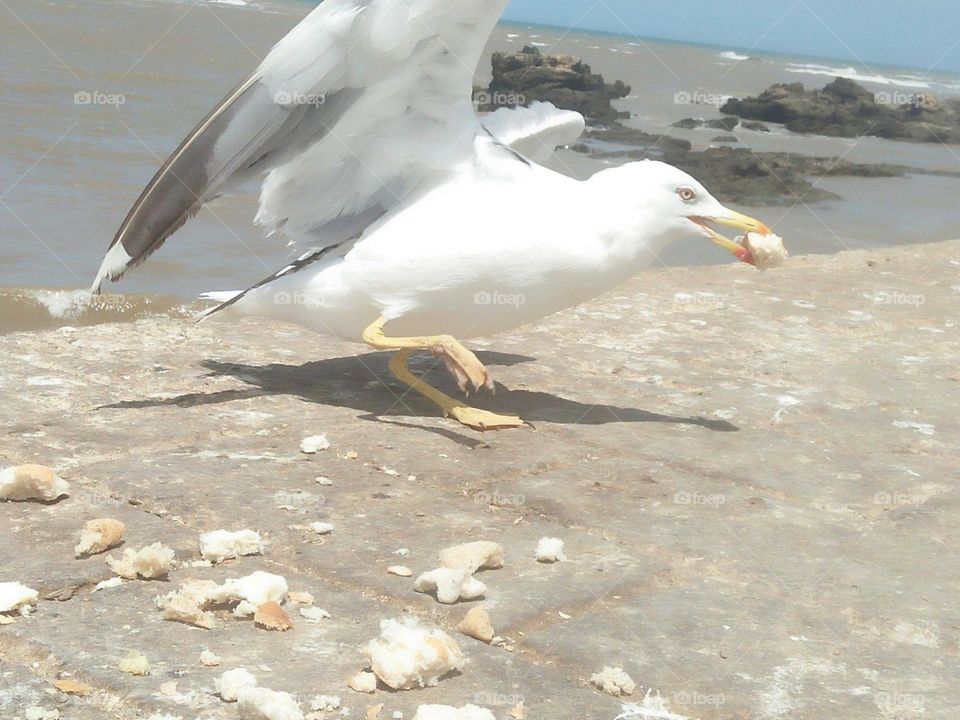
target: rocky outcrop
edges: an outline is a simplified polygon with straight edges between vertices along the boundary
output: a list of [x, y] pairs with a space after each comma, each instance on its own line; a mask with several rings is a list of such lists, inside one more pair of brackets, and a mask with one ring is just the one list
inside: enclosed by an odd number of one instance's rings
[[793, 132], [845, 137], [875, 136], [895, 140], [960, 143], [960, 98], [940, 102], [931, 94], [910, 94], [887, 91], [872, 93], [852, 80], [838, 78], [821, 90], [807, 90], [802, 83], [777, 84], [753, 98], [731, 99], [721, 109], [722, 113], [748, 120], [782, 124]]
[[579, 111], [592, 124], [610, 124], [621, 118], [629, 117], [629, 113], [617, 111], [611, 101], [625, 97], [631, 92], [630, 86], [620, 81], [610, 84], [606, 83], [602, 75], [594, 74], [589, 65], [574, 57], [566, 55], [543, 55], [537, 47], [529, 46], [516, 53], [495, 53], [492, 58], [493, 78], [488, 88], [478, 90], [476, 96], [480, 111], [491, 111], [504, 106], [528, 105], [535, 101], [548, 101], [560, 108]]

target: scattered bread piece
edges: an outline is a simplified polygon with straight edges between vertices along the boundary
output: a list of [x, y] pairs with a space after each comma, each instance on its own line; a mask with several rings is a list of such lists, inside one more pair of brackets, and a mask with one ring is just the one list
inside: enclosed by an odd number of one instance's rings
[[52, 683], [55, 688], [64, 694], [82, 697], [87, 697], [93, 693], [94, 688], [87, 684], [71, 678], [62, 678]]
[[419, 705], [413, 720], [495, 720], [495, 717], [491, 711], [471, 704], [467, 704], [459, 708], [443, 705]]
[[515, 720], [525, 720], [525, 706], [523, 701], [521, 700], [511, 709], [510, 714], [511, 718]]
[[408, 567], [400, 565], [394, 565], [387, 568], [387, 573], [401, 577], [412, 577], [412, 570]]
[[536, 561], [543, 563], [552, 563], [560, 561], [564, 561], [567, 559], [564, 553], [564, 543], [562, 539], [545, 537], [539, 540], [535, 552]]
[[280, 605], [274, 601], [269, 601], [258, 606], [254, 615], [254, 620], [255, 624], [268, 630], [277, 631], [287, 631], [293, 627], [289, 617]]
[[24, 713], [25, 720], [60, 720], [60, 714], [58, 709], [52, 709], [48, 710], [40, 706], [27, 707]]
[[620, 668], [616, 668], [609, 666], [605, 666], [601, 672], [592, 675], [590, 679], [591, 683], [605, 693], [613, 696], [630, 695], [634, 692], [636, 685], [627, 673]]
[[229, 559], [245, 556], [260, 555], [263, 551], [263, 541], [259, 533], [248, 529], [233, 532], [225, 530], [217, 530], [206, 533], [200, 535], [200, 546], [201, 556], [213, 564], [217, 564]]
[[304, 607], [299, 609], [300, 616], [311, 622], [318, 622], [324, 619], [329, 619], [331, 616], [329, 612], [321, 608], [310, 606], [312, 607]]
[[125, 525], [121, 521], [110, 518], [98, 518], [87, 522], [81, 531], [78, 544], [74, 548], [76, 558], [80, 558], [101, 553], [116, 547], [123, 543], [125, 531]]
[[378, 720], [384, 706], [383, 704], [379, 704], [375, 705], [367, 706], [366, 715], [366, 720]]
[[9, 468], [0, 471], [0, 500], [9, 501], [25, 501], [54, 502], [62, 497], [69, 495], [70, 484], [58, 476], [53, 469], [39, 465], [28, 464]]
[[0, 582], [0, 613], [18, 612], [24, 616], [29, 615], [32, 606], [38, 602], [38, 592], [18, 582]]
[[326, 435], [321, 434], [305, 438], [301, 441], [300, 448], [301, 452], [305, 454], [315, 454], [330, 448], [330, 443]]
[[341, 708], [341, 698], [338, 696], [318, 695], [311, 700], [310, 709], [316, 712], [332, 712]]
[[439, 559], [441, 567], [450, 568], [468, 568], [471, 574], [483, 569], [495, 569], [502, 568], [504, 564], [504, 551], [501, 544], [491, 541], [476, 541], [446, 548], [440, 552]]
[[330, 523], [326, 522], [314, 522], [308, 527], [316, 533], [322, 535], [326, 535], [331, 534], [334, 530], [334, 525]]
[[240, 688], [238, 695], [238, 710], [240, 720], [304, 720], [304, 716], [295, 698], [288, 693], [270, 690], [265, 688], [255, 686]]
[[290, 601], [298, 604], [311, 605], [315, 599], [311, 593], [307, 592], [289, 592], [288, 597]]
[[463, 634], [489, 644], [492, 640], [495, 634], [488, 612], [482, 607], [473, 607], [466, 615], [457, 628]]
[[487, 589], [486, 585], [473, 577], [469, 568], [439, 568], [422, 574], [414, 582], [414, 590], [423, 593], [435, 593], [438, 601], [445, 604], [452, 604], [462, 600], [472, 600], [482, 597]]
[[206, 667], [218, 667], [221, 663], [221, 658], [207, 648], [200, 653], [200, 663]]
[[375, 693], [377, 683], [376, 681], [377, 677], [374, 673], [365, 671], [360, 671], [350, 678], [347, 682], [347, 686], [354, 691], [362, 693]]
[[245, 688], [257, 687], [258, 683], [257, 678], [244, 668], [238, 668], [223, 673], [215, 682], [214, 686], [217, 693], [225, 702], [237, 702], [240, 691]]
[[131, 650], [125, 658], [120, 661], [118, 667], [122, 672], [137, 676], [147, 676], [150, 672], [150, 665], [147, 657], [137, 651]]
[[373, 671], [380, 680], [393, 689], [406, 689], [436, 685], [440, 678], [452, 671], [462, 669], [465, 661], [462, 651], [455, 641], [442, 630], [421, 628], [415, 618], [409, 617], [402, 621], [387, 619], [380, 621], [381, 636], [369, 642], [366, 649]]
[[138, 550], [127, 548], [119, 560], [115, 560], [112, 556], [107, 556], [106, 561], [108, 565], [118, 576], [130, 580], [139, 578], [148, 579], [157, 579], [166, 577], [172, 568], [175, 555], [174, 550], [157, 542]]
[[170, 681], [161, 684], [159, 690], [160, 694], [167, 697], [173, 697], [178, 694], [176, 681]]

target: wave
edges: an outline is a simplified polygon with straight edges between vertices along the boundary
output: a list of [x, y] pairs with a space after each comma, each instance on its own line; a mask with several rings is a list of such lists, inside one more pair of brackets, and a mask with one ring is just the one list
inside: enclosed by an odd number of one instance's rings
[[929, 89], [933, 86], [930, 80], [920, 75], [887, 75], [862, 73], [852, 66], [840, 67], [819, 64], [801, 63], [788, 63], [785, 68], [787, 72], [798, 74], [805, 74], [835, 77], [839, 76], [859, 82], [883, 85], [891, 85], [914, 89]]
[[748, 55], [744, 55], [733, 51], [725, 51], [720, 53], [719, 52], [719, 57], [728, 60], [737, 61], [737, 62], [749, 60], [752, 58]]
[[68, 290], [29, 288], [0, 288], [0, 334], [12, 332], [41, 330], [76, 325], [91, 325], [112, 322], [130, 322], [147, 317], [162, 315], [184, 317], [191, 317], [198, 308], [174, 298], [156, 295], [105, 295], [93, 296], [86, 290]]

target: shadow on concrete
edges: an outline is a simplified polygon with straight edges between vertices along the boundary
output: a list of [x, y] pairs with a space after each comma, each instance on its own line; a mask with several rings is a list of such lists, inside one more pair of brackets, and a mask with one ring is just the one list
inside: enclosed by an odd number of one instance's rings
[[[356, 409], [366, 413], [364, 419], [381, 421], [380, 416], [430, 417], [438, 414], [435, 406], [393, 379], [386, 366], [390, 353], [368, 353], [364, 355], [326, 359], [299, 365], [274, 364], [257, 366], [206, 360], [201, 363], [212, 375], [233, 377], [249, 385], [249, 389], [235, 389], [216, 392], [187, 394], [172, 398], [125, 401], [104, 406], [108, 408], [139, 408], [171, 405], [181, 407], [217, 404], [269, 395], [283, 394], [297, 396], [309, 402]], [[485, 394], [470, 396], [470, 405], [501, 413], [516, 413], [529, 423], [546, 422], [560, 424], [600, 425], [614, 423], [665, 423], [695, 425], [715, 432], [734, 432], [740, 429], [729, 422], [698, 417], [669, 416], [635, 408], [583, 403], [542, 392], [509, 389], [498, 384], [496, 396]], [[411, 368], [439, 388], [456, 397], [457, 391], [448, 375], [433, 358], [426, 356], [412, 360]], [[488, 366], [505, 366], [535, 361], [530, 357], [494, 352], [479, 352], [478, 357]], [[439, 429], [432, 429], [438, 432], [459, 442], [463, 439], [459, 434]]]

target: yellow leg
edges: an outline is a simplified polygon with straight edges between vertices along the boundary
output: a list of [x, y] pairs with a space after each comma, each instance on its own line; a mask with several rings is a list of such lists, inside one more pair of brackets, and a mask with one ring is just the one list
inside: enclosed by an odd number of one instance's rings
[[380, 350], [395, 349], [400, 350], [390, 361], [389, 368], [396, 378], [440, 407], [444, 414], [471, 428], [481, 431], [512, 427], [522, 427], [526, 424], [518, 417], [500, 415], [472, 407], [441, 392], [413, 374], [406, 363], [415, 350], [432, 350], [437, 354], [438, 347], [457, 363], [466, 378], [477, 388], [490, 384], [489, 375], [475, 355], [450, 336], [421, 337], [417, 338], [387, 338], [383, 331], [386, 321], [382, 318], [364, 331], [363, 340], [372, 347]]

